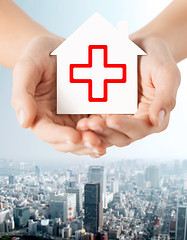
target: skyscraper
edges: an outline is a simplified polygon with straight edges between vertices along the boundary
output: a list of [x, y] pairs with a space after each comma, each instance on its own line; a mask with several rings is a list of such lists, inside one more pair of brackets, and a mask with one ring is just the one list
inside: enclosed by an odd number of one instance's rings
[[67, 194], [59, 195], [54, 196], [53, 200], [51, 200], [50, 205], [51, 217], [52, 219], [57, 218], [61, 218], [62, 221], [71, 220], [76, 217], [76, 194], [75, 194], [65, 193]]
[[160, 184], [159, 168], [155, 166], [150, 166], [146, 168], [146, 175], [145, 173], [146, 182], [150, 182], [151, 183], [151, 187], [154, 188], [159, 188]]
[[29, 207], [25, 206], [17, 206], [13, 209], [13, 213], [15, 222], [15, 226], [18, 227], [25, 227], [27, 224], [30, 217], [30, 212]]
[[119, 192], [119, 184], [118, 180], [114, 177], [111, 177], [110, 182], [110, 191], [113, 193], [115, 193]]
[[177, 208], [177, 213], [176, 230], [176, 240], [187, 240], [187, 205], [179, 205]]
[[9, 184], [15, 184], [15, 176], [14, 175], [10, 175], [9, 178]]
[[91, 184], [86, 184], [85, 187], [85, 214], [84, 225], [87, 232], [96, 233], [96, 232], [101, 230], [102, 229], [103, 221], [103, 216], [102, 197], [102, 187], [100, 183], [93, 183]]
[[139, 173], [136, 174], [135, 177], [136, 184], [138, 187], [142, 187], [142, 189], [145, 185], [145, 175], [144, 174], [139, 172]]
[[35, 173], [38, 178], [40, 177], [40, 168], [37, 166], [35, 166]]
[[102, 166], [91, 166], [89, 167], [88, 178], [88, 182], [91, 183], [101, 183], [102, 185], [102, 190], [104, 194], [106, 191], [106, 175], [105, 168]]
[[83, 195], [82, 190], [80, 187], [76, 187], [74, 188], [67, 188], [66, 191], [68, 193], [76, 194], [76, 210], [78, 214], [79, 215], [82, 210], [82, 193]]

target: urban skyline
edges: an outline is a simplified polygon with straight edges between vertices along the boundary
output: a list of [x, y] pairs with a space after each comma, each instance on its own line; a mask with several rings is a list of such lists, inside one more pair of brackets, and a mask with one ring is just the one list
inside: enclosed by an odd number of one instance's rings
[[[187, 202], [187, 160], [180, 161], [176, 160], [172, 163], [149, 164], [146, 162], [135, 160], [111, 162], [108, 167], [99, 165], [86, 165], [74, 166], [70, 169], [56, 170], [44, 170], [37, 166], [25, 164], [17, 164], [21, 172], [14, 174], [9, 172], [4, 172], [4, 176], [0, 177], [0, 233], [0, 237], [4, 234], [15, 236], [25, 235], [29, 237], [48, 239], [147, 239], [155, 240], [158, 239], [185, 240], [180, 236], [181, 232], [186, 234], [186, 229], [187, 215], [181, 214], [180, 209], [186, 209], [185, 205]], [[14, 168], [16, 163], [12, 161], [0, 159], [0, 167]], [[103, 182], [106, 187], [104, 191], [102, 189]]]

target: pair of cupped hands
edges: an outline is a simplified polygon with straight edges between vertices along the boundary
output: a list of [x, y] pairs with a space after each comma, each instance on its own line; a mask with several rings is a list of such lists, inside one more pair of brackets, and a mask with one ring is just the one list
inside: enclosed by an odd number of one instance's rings
[[12, 104], [17, 113], [18, 120], [23, 128], [28, 128], [43, 141], [48, 143], [56, 150], [62, 152], [70, 152], [79, 155], [89, 155], [92, 157], [99, 157], [105, 154], [107, 148], [114, 145], [119, 147], [123, 147], [150, 134], [163, 131], [167, 127], [169, 120], [171, 111], [175, 106], [177, 90], [180, 84], [180, 73], [167, 45], [162, 39], [154, 37], [133, 37], [132, 34], [131, 39], [148, 54], [138, 58], [138, 94], [139, 96], [137, 113], [132, 115], [57, 115], [56, 110], [57, 95], [56, 92], [56, 73], [57, 69], [55, 56], [49, 54], [65, 40], [55, 36], [42, 36], [32, 39], [15, 65], [13, 73], [13, 83]]

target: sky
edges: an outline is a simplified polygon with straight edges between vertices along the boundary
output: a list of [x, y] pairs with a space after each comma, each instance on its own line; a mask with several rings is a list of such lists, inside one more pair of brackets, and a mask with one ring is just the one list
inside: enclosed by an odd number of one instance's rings
[[[100, 13], [116, 27], [118, 20], [127, 20], [129, 24], [129, 29], [130, 33], [136, 30], [148, 22], [166, 6], [171, 1], [167, 0], [130, 0], [76, 0], [39, 0], [29, 0], [25, 1], [19, 0], [14, 1], [21, 7], [34, 19], [51, 31], [66, 38], [74, 31], [91, 15], [96, 11]], [[71, 164], [75, 162], [88, 161], [93, 162], [90, 157], [84, 156], [79, 157], [71, 154], [67, 154], [59, 153], [54, 150], [47, 144], [42, 142], [30, 132], [21, 128], [17, 122], [16, 115], [11, 106], [12, 76], [12, 72], [0, 66], [0, 109], [1, 113], [0, 122], [0, 158], [14, 159], [22, 161], [33, 161], [40, 165], [52, 163], [58, 165], [65, 165], [67, 162]], [[160, 161], [165, 160], [183, 159], [187, 158], [186, 135], [187, 137], [187, 113], [186, 109], [187, 99], [187, 71], [185, 70], [187, 62], [186, 60], [178, 64], [182, 74], [182, 83], [180, 87], [177, 99], [177, 105], [171, 116], [170, 124], [167, 130], [159, 134], [154, 134], [142, 140], [136, 142], [127, 147], [121, 148], [112, 147], [108, 150], [107, 154], [98, 161], [112, 161], [116, 159], [139, 159], [156, 160]]]

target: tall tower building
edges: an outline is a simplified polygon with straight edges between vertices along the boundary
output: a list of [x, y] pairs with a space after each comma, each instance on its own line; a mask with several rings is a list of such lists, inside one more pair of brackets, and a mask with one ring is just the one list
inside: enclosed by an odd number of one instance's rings
[[40, 168], [37, 166], [35, 166], [35, 173], [38, 178], [40, 177]]
[[86, 231], [91, 233], [95, 233], [101, 230], [103, 225], [103, 216], [102, 197], [102, 187], [100, 183], [93, 183], [91, 184], [86, 184], [85, 187], [85, 207], [84, 205], [85, 211], [85, 215], [84, 224]]
[[91, 166], [89, 167], [88, 178], [88, 182], [91, 183], [101, 183], [102, 185], [102, 190], [104, 194], [106, 191], [106, 175], [105, 168], [102, 166]]
[[76, 187], [74, 188], [68, 188], [66, 189], [66, 193], [69, 193], [76, 194], [76, 211], [79, 216], [82, 210], [82, 196], [83, 198], [82, 194], [83, 196], [82, 189], [80, 187]]
[[57, 218], [61, 218], [62, 222], [63, 221], [71, 220], [76, 217], [76, 194], [66, 193], [65, 194], [59, 195], [54, 196], [50, 203], [50, 209], [51, 217], [52, 219]]
[[119, 184], [118, 180], [114, 177], [111, 177], [110, 182], [110, 191], [113, 193], [115, 193], [119, 192]]
[[9, 178], [9, 184], [15, 184], [15, 176], [14, 175], [10, 175]]
[[150, 182], [151, 183], [151, 187], [154, 188], [159, 188], [160, 186], [160, 179], [159, 172], [159, 168], [155, 166], [150, 166], [146, 168], [146, 175], [145, 173], [146, 182]]
[[179, 205], [177, 208], [177, 213], [176, 230], [176, 240], [187, 240], [187, 205]]
[[13, 213], [15, 222], [15, 226], [18, 227], [24, 227], [26, 226], [28, 221], [30, 217], [30, 212], [29, 207], [23, 206], [17, 206], [13, 209]]

